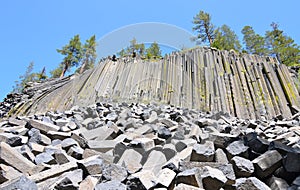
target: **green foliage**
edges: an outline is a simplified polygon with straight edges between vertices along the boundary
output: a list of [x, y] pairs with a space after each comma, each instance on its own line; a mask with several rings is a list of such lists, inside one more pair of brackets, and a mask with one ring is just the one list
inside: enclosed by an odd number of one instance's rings
[[153, 42], [150, 47], [146, 49], [146, 57], [149, 59], [154, 58], [158, 58], [162, 57], [160, 48], [157, 42]]
[[84, 71], [88, 69], [93, 68], [96, 61], [97, 54], [96, 53], [96, 45], [97, 47], [96, 38], [94, 34], [90, 39], [86, 40], [86, 42], [83, 46], [82, 48], [83, 54], [82, 58], [83, 56], [81, 67], [79, 73], [83, 73]]
[[30, 62], [26, 69], [25, 74], [20, 76], [18, 81], [15, 81], [15, 86], [13, 86], [13, 92], [16, 93], [21, 93], [25, 87], [26, 87], [27, 83], [31, 82], [35, 82], [43, 80], [47, 78], [47, 76], [45, 74], [45, 68], [40, 72], [39, 73], [35, 73], [33, 72], [34, 66], [34, 62]]
[[82, 58], [83, 54], [81, 43], [79, 35], [75, 35], [70, 41], [69, 44], [68, 44], [61, 49], [57, 49], [57, 52], [60, 53], [65, 56], [63, 60], [64, 67], [60, 76], [60, 77], [64, 77], [65, 73], [70, 69], [70, 67], [78, 66]]
[[145, 57], [148, 59], [154, 58], [158, 58], [162, 57], [160, 48], [157, 42], [152, 43], [149, 48], [145, 48], [145, 44], [141, 43], [137, 43], [136, 39], [134, 38], [130, 41], [130, 45], [126, 48], [124, 50], [124, 48], [119, 52], [117, 54], [118, 56], [123, 57], [128, 56], [132, 56], [134, 52], [137, 56], [143, 57]]
[[250, 54], [266, 55], [268, 54], [268, 50], [266, 46], [265, 38], [264, 37], [257, 34], [255, 32], [251, 26], [245, 26], [242, 30], [243, 37], [243, 41], [245, 45], [245, 52], [249, 53]]
[[271, 24], [272, 29], [271, 31], [267, 31], [266, 34], [266, 41], [268, 45], [271, 54], [276, 56], [277, 58], [280, 62], [289, 66], [294, 65], [299, 65], [300, 63], [300, 47], [296, 44], [292, 38], [284, 34], [284, 33], [281, 29], [280, 31], [278, 24], [274, 23]]
[[59, 78], [60, 77], [62, 72], [63, 72], [64, 67], [64, 63], [60, 63], [58, 67], [51, 71], [50, 70], [50, 74], [51, 76], [49, 77], [54, 78]]
[[214, 26], [211, 22], [211, 16], [207, 13], [203, 11], [200, 11], [193, 19], [193, 21], [192, 21], [194, 25], [193, 30], [197, 32], [197, 35], [193, 40], [197, 42], [197, 44], [207, 43], [207, 42], [212, 46], [214, 38]]
[[44, 67], [41, 72], [40, 72], [36, 74], [37, 80], [40, 80], [38, 81], [43, 80], [47, 79], [46, 70], [46, 68]]
[[119, 52], [116, 54], [120, 57], [131, 56], [134, 52], [137, 55], [141, 56], [142, 58], [145, 54], [145, 45], [142, 43], [137, 43], [137, 40], [134, 38], [130, 41], [130, 45], [126, 48], [124, 50], [124, 48]]
[[241, 47], [238, 37], [233, 30], [231, 30], [229, 26], [225, 25], [222, 25], [222, 26], [216, 29], [215, 32], [215, 38], [211, 46], [221, 50], [231, 50], [240, 51]]

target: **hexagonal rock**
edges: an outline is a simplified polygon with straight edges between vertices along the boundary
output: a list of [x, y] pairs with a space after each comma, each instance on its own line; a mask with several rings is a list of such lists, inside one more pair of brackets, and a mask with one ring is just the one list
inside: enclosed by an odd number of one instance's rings
[[118, 181], [114, 180], [112, 181], [110, 181], [98, 184], [97, 186], [96, 184], [95, 190], [126, 190], [127, 188], [127, 186]]
[[176, 179], [176, 183], [177, 185], [181, 183], [188, 185], [190, 185], [199, 188], [203, 188], [203, 186], [201, 178], [199, 169], [195, 168], [187, 170], [186, 170], [177, 174]]
[[47, 123], [42, 121], [34, 120], [30, 120], [29, 123], [30, 126], [40, 130], [41, 132], [48, 133], [50, 131], [57, 131], [61, 128], [59, 126], [49, 123]]
[[254, 167], [252, 162], [251, 161], [241, 157], [237, 156], [236, 156], [231, 159], [231, 163], [232, 163], [235, 173], [237, 177], [250, 177], [254, 171]]
[[271, 190], [267, 185], [255, 177], [250, 177], [248, 178], [241, 178], [237, 179], [235, 185], [236, 189], [241, 190]]
[[93, 159], [89, 161], [82, 163], [82, 167], [84, 171], [87, 175], [94, 175], [101, 174], [102, 172], [103, 166], [104, 168], [104, 163], [102, 159], [96, 158], [94, 159]]
[[229, 159], [230, 159], [235, 156], [238, 156], [246, 158], [248, 157], [248, 151], [249, 147], [244, 145], [243, 141], [235, 141], [233, 142], [226, 147], [226, 148], [228, 155]]
[[227, 179], [223, 172], [217, 169], [207, 166], [206, 165], [203, 169], [201, 176], [204, 189], [209, 190], [216, 190], [220, 189], [224, 186], [227, 181]]
[[149, 155], [147, 160], [143, 166], [143, 170], [148, 170], [152, 171], [155, 175], [160, 171], [162, 167], [167, 161], [165, 156], [162, 152], [154, 150], [149, 154]]
[[215, 153], [214, 144], [214, 143], [210, 141], [206, 141], [205, 144], [195, 144], [193, 147], [193, 149], [191, 157], [191, 161], [205, 162], [209, 162], [213, 161]]
[[140, 165], [142, 159], [142, 155], [138, 152], [133, 149], [127, 149], [122, 155], [119, 161], [118, 162], [119, 165], [123, 166], [127, 169], [129, 173], [134, 173], [141, 169], [142, 167], [141, 163]]
[[268, 176], [281, 166], [282, 157], [280, 153], [277, 151], [275, 150], [271, 150], [266, 152], [252, 161], [253, 165], [254, 165], [256, 174], [261, 178], [264, 178]]
[[145, 152], [146, 152], [150, 150], [155, 147], [154, 141], [152, 139], [148, 138], [138, 138], [134, 139], [134, 140], [130, 142], [130, 146], [134, 148], [134, 149], [142, 154]]
[[217, 169], [223, 172], [223, 173], [227, 179], [226, 185], [231, 185], [235, 183], [236, 177], [233, 169], [232, 164], [223, 164], [212, 162], [189, 162], [183, 161], [178, 165], [180, 165], [179, 170], [182, 171], [183, 171], [195, 168], [199, 169], [200, 174], [202, 172], [204, 167], [207, 166]]
[[170, 169], [169, 168], [165, 168], [161, 170], [158, 175], [158, 181], [157, 179], [158, 186], [162, 186], [167, 188], [171, 188], [170, 187], [176, 175], [176, 173]]

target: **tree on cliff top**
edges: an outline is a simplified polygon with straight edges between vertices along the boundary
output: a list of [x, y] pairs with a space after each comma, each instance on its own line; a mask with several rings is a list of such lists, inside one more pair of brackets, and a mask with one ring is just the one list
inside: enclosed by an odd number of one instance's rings
[[194, 23], [193, 31], [195, 31], [198, 33], [196, 37], [193, 40], [197, 42], [197, 44], [205, 43], [207, 42], [212, 46], [214, 39], [214, 26], [211, 22], [211, 15], [203, 11], [200, 11], [193, 19], [193, 25]]
[[27, 83], [32, 82], [40, 81], [46, 79], [47, 77], [45, 73], [45, 66], [41, 72], [34, 73], [33, 71], [34, 67], [34, 61], [30, 62], [26, 69], [25, 73], [23, 75], [19, 76], [19, 80], [15, 81], [15, 86], [13, 86], [13, 92], [16, 93], [21, 93], [26, 86]]
[[263, 36], [259, 36], [261, 35], [255, 33], [254, 29], [250, 26], [245, 26], [242, 30], [243, 38], [243, 42], [245, 45], [245, 49], [247, 53], [252, 54], [262, 55], [266, 55], [268, 54], [268, 50], [266, 46], [265, 38]]
[[284, 34], [284, 33], [281, 29], [280, 31], [278, 24], [274, 23], [271, 24], [272, 30], [266, 32], [266, 41], [270, 51], [272, 55], [276, 56], [277, 59], [282, 63], [290, 66], [293, 65], [299, 65], [300, 63], [300, 47], [296, 44], [292, 38]]
[[94, 64], [95, 64], [97, 55], [96, 52], [96, 48], [97, 44], [96, 41], [96, 37], [94, 34], [90, 39], [86, 40], [86, 43], [84, 44], [82, 49], [83, 53], [83, 57], [81, 67], [79, 72], [80, 74], [84, 72], [84, 71], [88, 69], [93, 68]]
[[157, 42], [153, 42], [150, 47], [146, 49], [146, 57], [149, 59], [154, 58], [158, 58], [162, 57], [160, 48]]
[[212, 47], [214, 47], [221, 50], [231, 50], [240, 51], [241, 47], [238, 37], [235, 33], [230, 27], [226, 25], [222, 25], [222, 26], [216, 29], [214, 33], [215, 37], [214, 41], [213, 42]]
[[83, 53], [82, 52], [82, 48], [79, 35], [75, 35], [70, 41], [69, 44], [68, 44], [61, 49], [57, 49], [57, 53], [58, 52], [65, 56], [62, 63], [64, 67], [63, 68], [60, 76], [61, 78], [65, 76], [65, 74], [70, 68], [74, 66], [78, 66], [82, 58]]

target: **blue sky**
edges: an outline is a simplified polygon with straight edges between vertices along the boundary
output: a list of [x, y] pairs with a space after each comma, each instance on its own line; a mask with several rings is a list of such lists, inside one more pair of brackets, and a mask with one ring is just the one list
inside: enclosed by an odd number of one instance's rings
[[[74, 35], [79, 34], [83, 41], [95, 34], [99, 41], [112, 32], [124, 27], [138, 23], [164, 23], [172, 26], [176, 26], [184, 30], [188, 33], [192, 32], [192, 19], [200, 10], [204, 10], [212, 15], [212, 22], [217, 26], [224, 24], [229, 25], [239, 36], [242, 41], [240, 30], [246, 25], [251, 25], [259, 33], [263, 35], [266, 30], [270, 29], [270, 23], [274, 21], [279, 23], [280, 27], [300, 45], [299, 27], [299, 20], [297, 15], [300, 4], [300, 0], [291, 0], [287, 1], [277, 0], [254, 0], [250, 1], [232, 0], [187, 0], [183, 1], [175, 0], [160, 0], [144, 1], [132, 0], [128, 1], [120, 0], [101, 1], [97, 0], [88, 0], [84, 1], [74, 0], [47, 0], [43, 1], [33, 0], [20, 1], [22, 0], [1, 1], [0, 12], [0, 58], [1, 65], [0, 74], [0, 99], [3, 99], [12, 89], [15, 80], [25, 72], [26, 68], [32, 60], [35, 64], [35, 71], [40, 71], [45, 65], [47, 72], [57, 67], [63, 58], [55, 51], [67, 43]], [[120, 43], [121, 39], [115, 39], [112, 44]], [[154, 37], [159, 35], [152, 32]], [[173, 36], [172, 32], [166, 35]], [[155, 40], [160, 42], [160, 39]]]

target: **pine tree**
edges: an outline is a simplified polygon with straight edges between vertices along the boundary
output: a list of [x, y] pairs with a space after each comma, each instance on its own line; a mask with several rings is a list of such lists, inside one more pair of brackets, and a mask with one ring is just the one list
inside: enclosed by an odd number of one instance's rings
[[70, 41], [69, 44], [68, 44], [61, 49], [57, 49], [57, 53], [58, 52], [65, 56], [63, 60], [63, 64], [64, 66], [62, 70], [62, 72], [60, 76], [61, 78], [65, 76], [65, 74], [71, 67], [78, 66], [82, 58], [82, 48], [79, 35], [75, 35]]
[[80, 74], [84, 72], [84, 71], [88, 69], [93, 68], [96, 61], [97, 54], [96, 53], [96, 45], [97, 47], [96, 38], [94, 34], [90, 39], [86, 40], [86, 42], [83, 47], [83, 55], [82, 64], [79, 72]]
[[153, 42], [150, 47], [146, 49], [146, 57], [149, 59], [154, 58], [158, 58], [162, 57], [160, 48], [157, 42]]
[[30, 62], [25, 71], [24, 75], [19, 76], [19, 80], [17, 81], [15, 81], [15, 86], [13, 86], [13, 92], [18, 93], [22, 92], [24, 88], [25, 88], [27, 83], [37, 81], [39, 80], [37, 76], [37, 73], [33, 73], [34, 66], [34, 62]]
[[222, 25], [222, 26], [216, 29], [214, 34], [215, 36], [214, 43], [213, 41], [212, 47], [214, 47], [221, 50], [231, 50], [240, 51], [241, 47], [238, 37], [233, 30], [231, 30], [229, 26], [225, 25]]
[[211, 16], [207, 13], [203, 11], [200, 11], [193, 19], [193, 25], [194, 23], [193, 31], [195, 31], [198, 33], [197, 35], [193, 40], [197, 42], [197, 44], [200, 44], [208, 42], [210, 45], [211, 46], [212, 46], [214, 39], [214, 26], [211, 22]]
[[255, 32], [251, 26], [245, 26], [242, 30], [243, 37], [243, 41], [245, 45], [245, 49], [247, 53], [252, 54], [262, 55], [266, 55], [268, 54], [268, 50], [266, 46], [265, 38], [264, 37], [257, 34]]
[[282, 63], [290, 66], [293, 65], [299, 65], [300, 63], [300, 47], [296, 44], [292, 38], [284, 34], [284, 33], [281, 29], [280, 31], [278, 24], [274, 23], [271, 24], [272, 29], [271, 31], [267, 31], [266, 34], [266, 41], [269, 47], [271, 54], [276, 56], [277, 59]]

